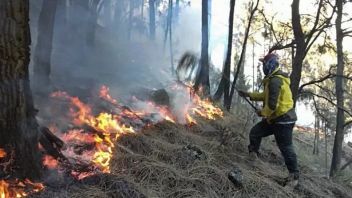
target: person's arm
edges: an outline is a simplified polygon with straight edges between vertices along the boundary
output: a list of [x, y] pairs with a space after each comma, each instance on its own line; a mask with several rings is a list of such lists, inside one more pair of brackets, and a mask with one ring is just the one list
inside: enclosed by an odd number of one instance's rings
[[262, 115], [266, 117], [270, 117], [276, 110], [282, 84], [282, 80], [278, 77], [272, 77], [274, 78], [270, 79], [269, 85], [268, 104], [264, 106], [264, 107], [261, 112]]
[[250, 98], [250, 100], [255, 101], [264, 101], [264, 99], [265, 93], [263, 92], [251, 92], [253, 93], [248, 93], [248, 95]]

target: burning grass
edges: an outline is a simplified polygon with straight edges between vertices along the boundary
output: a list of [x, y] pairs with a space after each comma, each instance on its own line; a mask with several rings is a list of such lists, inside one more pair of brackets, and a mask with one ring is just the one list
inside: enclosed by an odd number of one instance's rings
[[[123, 197], [337, 197], [350, 197], [348, 190], [328, 180], [309, 173], [309, 167], [305, 167], [302, 177], [302, 187], [296, 190], [287, 189], [282, 186], [282, 181], [286, 174], [285, 166], [270, 162], [276, 158], [270, 158], [270, 155], [254, 164], [249, 161], [245, 150], [246, 142], [237, 131], [241, 128], [241, 121], [236, 121], [233, 116], [227, 115], [223, 119], [212, 121], [201, 118], [197, 119], [198, 124], [191, 127], [172, 123], [165, 121], [144, 129], [137, 133], [132, 133], [121, 136], [116, 140], [110, 165], [110, 173], [102, 175], [98, 174], [84, 179], [79, 183], [59, 191], [49, 187], [43, 192], [35, 197]], [[241, 169], [244, 177], [243, 188], [235, 187], [227, 178], [227, 173], [234, 167]], [[229, 130], [233, 132], [227, 136], [229, 141], [221, 145], [222, 136]]]
[[[140, 101], [134, 98], [134, 103], [139, 103], [134, 110], [122, 105], [109, 94], [109, 88], [103, 85], [99, 93], [100, 101], [104, 101], [108, 106], [109, 111], [100, 111], [96, 104], [88, 104], [83, 102], [77, 97], [73, 97], [65, 92], [59, 91], [51, 94], [51, 97], [61, 101], [61, 105], [67, 103], [67, 107], [60, 107], [68, 110], [65, 116], [68, 122], [66, 127], [71, 128], [63, 131], [53, 123], [51, 126], [52, 131], [66, 143], [62, 150], [62, 157], [56, 158], [48, 155], [44, 155], [43, 160], [43, 164], [47, 169], [60, 171], [60, 174], [68, 174], [78, 180], [82, 180], [93, 175], [104, 173], [110, 173], [111, 161], [115, 147], [115, 142], [124, 135], [133, 134], [146, 127], [149, 127], [159, 122], [164, 121], [172, 123], [180, 122], [182, 123], [195, 124], [195, 118], [191, 116], [198, 115], [210, 119], [218, 117], [222, 117], [222, 111], [214, 106], [208, 101], [203, 101], [196, 95], [182, 108], [184, 113], [180, 118], [188, 118], [181, 120], [176, 116], [170, 107], [166, 106], [158, 105], [151, 101]], [[26, 190], [22, 190], [18, 187], [29, 188], [33, 186], [32, 192], [37, 192], [39, 189], [37, 184], [31, 183], [28, 179], [23, 182], [17, 180], [13, 182], [1, 181], [1, 187], [0, 192], [3, 197], [11, 197], [15, 196], [20, 197], [27, 196]], [[6, 157], [6, 152], [0, 148], [0, 158]]]
[[[303, 174], [302, 188], [294, 191], [284, 188], [281, 181], [285, 176], [285, 169], [282, 164], [269, 162], [279, 157], [274, 153], [272, 158], [268, 155], [257, 164], [252, 164], [246, 157], [246, 141], [243, 134], [243, 121], [230, 115], [226, 115], [218, 108], [196, 96], [187, 99], [180, 108], [164, 107], [157, 108], [154, 103], [139, 101], [135, 107], [129, 108], [122, 105], [109, 95], [108, 88], [104, 86], [100, 93], [100, 101], [98, 107], [70, 96], [62, 91], [53, 94], [54, 100], [62, 104], [66, 104], [67, 108], [61, 108], [58, 112], [62, 116], [62, 109], [68, 109], [68, 119], [59, 119], [67, 122], [66, 130], [62, 125], [52, 125], [50, 129], [66, 143], [63, 154], [68, 158], [68, 162], [57, 160], [45, 155], [43, 160], [48, 169], [67, 170], [63, 173], [75, 178], [69, 182], [64, 182], [63, 186], [57, 187], [48, 185], [45, 190], [32, 197], [164, 197], [311, 197], [329, 197], [340, 195], [348, 197], [348, 190], [329, 181], [305, 172]], [[242, 188], [234, 186], [227, 178], [227, 174], [234, 166], [242, 170], [244, 179]], [[100, 108], [105, 101], [108, 107]], [[168, 115], [171, 120], [160, 114]], [[111, 111], [100, 111], [107, 108]], [[166, 112], [159, 112], [162, 108]], [[187, 90], [184, 94], [189, 96]]]

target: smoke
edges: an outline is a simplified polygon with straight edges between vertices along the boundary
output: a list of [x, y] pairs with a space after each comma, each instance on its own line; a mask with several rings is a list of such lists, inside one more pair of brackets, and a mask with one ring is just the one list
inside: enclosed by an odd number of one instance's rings
[[[142, 18], [140, 6], [133, 10], [130, 39], [128, 38], [129, 30], [128, 6], [129, 1], [125, 0], [123, 11], [119, 19], [115, 19], [114, 9], [118, 5], [113, 3], [111, 9], [101, 9], [93, 38], [86, 33], [91, 30], [90, 11], [76, 3], [79, 1], [59, 1], [55, 20], [54, 29], [53, 51], [51, 57], [51, 78], [53, 91], [58, 90], [64, 90], [74, 95], [85, 96], [91, 94], [92, 90], [97, 88], [104, 84], [110, 87], [112, 93], [124, 97], [141, 88], [154, 89], [160, 89], [172, 84], [174, 79], [172, 75], [169, 48], [169, 44], [164, 45], [165, 17], [167, 13], [159, 7], [157, 14], [156, 41], [151, 41], [148, 34], [149, 30], [148, 8], [145, 4]], [[200, 52], [201, 28], [201, 8], [190, 7], [186, 4], [181, 4], [181, 12], [178, 19], [173, 21], [173, 38], [174, 65], [177, 65], [178, 58], [186, 51]], [[32, 55], [35, 49], [37, 37], [38, 20], [42, 2], [37, 0], [30, 0], [30, 19], [32, 42]], [[30, 67], [32, 70], [33, 64], [32, 60]], [[49, 85], [43, 85], [39, 90]]]

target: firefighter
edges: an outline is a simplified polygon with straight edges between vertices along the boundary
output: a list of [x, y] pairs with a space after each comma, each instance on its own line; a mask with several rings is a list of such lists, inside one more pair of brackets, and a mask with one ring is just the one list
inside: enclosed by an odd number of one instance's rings
[[298, 185], [299, 173], [296, 154], [292, 142], [292, 132], [297, 118], [294, 107], [294, 103], [292, 97], [292, 93], [290, 89], [290, 80], [287, 74], [282, 72], [280, 69], [277, 54], [270, 53], [260, 60], [263, 64], [263, 70], [265, 77], [262, 82], [264, 86], [264, 92], [253, 92], [251, 93], [243, 91], [239, 91], [239, 95], [243, 97], [248, 97], [253, 101], [263, 101], [263, 108], [257, 111], [258, 116], [264, 118], [252, 128], [249, 135], [249, 140], [250, 142], [248, 148], [250, 158], [254, 160], [258, 159], [259, 150], [262, 138], [267, 136], [274, 135], [278, 147], [285, 161], [286, 166], [289, 172], [289, 175], [286, 181], [286, 186], [296, 187]]

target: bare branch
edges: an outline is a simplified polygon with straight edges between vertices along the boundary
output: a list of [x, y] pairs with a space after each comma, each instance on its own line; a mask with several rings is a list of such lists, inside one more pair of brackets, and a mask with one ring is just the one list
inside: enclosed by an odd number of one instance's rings
[[323, 1], [325, 0], [320, 0], [319, 2], [318, 9], [316, 14], [315, 21], [313, 27], [309, 33], [307, 37], [307, 43], [311, 42], [310, 41], [310, 40], [315, 32], [320, 20], [320, 18], [321, 10], [323, 6]]
[[344, 31], [343, 34], [345, 36], [352, 36], [352, 30], [348, 30], [350, 31]]
[[346, 127], [350, 125], [351, 123], [352, 125], [352, 120], [348, 120], [350, 121], [346, 121], [344, 124], [344, 127]]
[[324, 96], [316, 94], [312, 92], [308, 91], [302, 91], [300, 95], [307, 94], [309, 94], [315, 96], [319, 98], [321, 98], [325, 100], [334, 106], [340, 109], [341, 109], [347, 114], [352, 117], [352, 113], [348, 111], [343, 107], [338, 106], [335, 102], [330, 99]]
[[273, 26], [273, 23], [272, 22], [274, 18], [274, 16], [272, 17], [271, 22], [267, 19], [265, 15], [263, 10], [258, 10], [259, 13], [263, 16], [265, 23], [269, 25], [271, 31], [274, 37], [276, 42], [279, 43], [278, 37], [276, 36], [276, 32]]
[[333, 75], [329, 72], [330, 73], [326, 75], [320, 78], [321, 79], [312, 80], [308, 82], [303, 84], [299, 87], [298, 94], [302, 92], [304, 87], [306, 87], [306, 86], [314, 84], [323, 82], [324, 81], [333, 77]]
[[324, 82], [326, 80], [336, 77], [341, 77], [352, 81], [352, 76], [340, 75], [335, 74], [330, 71], [334, 68], [332, 67], [330, 67], [329, 72], [328, 74], [318, 79], [312, 80], [306, 83], [302, 84], [299, 88], [298, 93], [301, 93], [302, 92], [304, 87], [315, 84]]
[[272, 51], [279, 50], [289, 48], [294, 47], [295, 43], [294, 39], [292, 42], [285, 45], [283, 45], [279, 43], [276, 44], [269, 49], [269, 53], [274, 52]]
[[327, 123], [329, 123], [329, 119], [328, 119], [321, 113], [319, 108], [318, 107], [315, 97], [313, 97], [313, 103], [316, 110], [316, 112], [318, 115], [319, 116], [322, 118], [323, 118], [323, 120]]
[[[306, 44], [307, 46], [305, 55], [306, 54], [307, 54], [310, 49], [319, 36], [325, 31], [325, 29], [331, 26], [331, 21], [336, 11], [336, 6], [337, 5], [333, 6], [333, 10], [330, 16], [325, 20], [323, 24], [321, 24], [318, 28], [316, 24], [307, 36]], [[316, 32], [317, 33], [314, 37], [313, 39], [313, 36]], [[321, 9], [321, 6], [320, 8], [317, 9]]]

